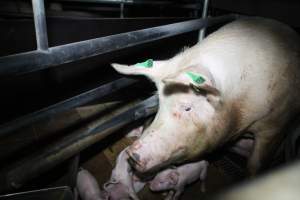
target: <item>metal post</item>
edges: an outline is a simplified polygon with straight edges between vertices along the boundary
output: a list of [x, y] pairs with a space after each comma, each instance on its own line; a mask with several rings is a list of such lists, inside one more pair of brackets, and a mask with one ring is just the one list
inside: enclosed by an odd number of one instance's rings
[[120, 18], [124, 18], [124, 3], [122, 3], [124, 2], [120, 3]]
[[[207, 12], [208, 8], [209, 0], [204, 0], [203, 8], [202, 13], [202, 19], [204, 20], [207, 16]], [[198, 43], [199, 42], [200, 42], [204, 39], [206, 30], [206, 27], [205, 27], [201, 29], [199, 33]]]
[[32, 4], [34, 16], [35, 29], [37, 45], [37, 50], [41, 50], [43, 51], [48, 50], [48, 41], [47, 30], [45, 14], [44, 0], [32, 0]]

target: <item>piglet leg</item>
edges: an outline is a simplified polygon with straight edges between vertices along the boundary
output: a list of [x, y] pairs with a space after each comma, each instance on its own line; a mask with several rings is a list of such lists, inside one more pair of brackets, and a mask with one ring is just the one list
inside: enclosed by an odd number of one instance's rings
[[183, 189], [176, 190], [174, 195], [172, 199], [173, 200], [178, 200], [183, 192], [184, 189], [182, 188]]
[[172, 200], [174, 195], [174, 192], [175, 191], [171, 190], [167, 193], [167, 196], [163, 199], [166, 200]]
[[206, 192], [206, 182], [205, 182], [207, 177], [207, 173], [209, 164], [206, 160], [205, 163], [205, 165], [201, 171], [200, 174], [201, 188], [201, 192], [204, 192], [202, 193]]
[[101, 200], [101, 194], [99, 186], [95, 178], [86, 170], [85, 169], [81, 169], [78, 173], [77, 176], [76, 185], [78, 193], [82, 200]]

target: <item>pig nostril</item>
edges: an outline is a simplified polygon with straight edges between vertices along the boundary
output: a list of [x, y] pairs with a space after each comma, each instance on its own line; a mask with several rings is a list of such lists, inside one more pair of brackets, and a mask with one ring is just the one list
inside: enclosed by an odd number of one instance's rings
[[136, 153], [132, 153], [131, 155], [133, 159], [137, 162], [141, 161], [140, 160], [140, 156]]

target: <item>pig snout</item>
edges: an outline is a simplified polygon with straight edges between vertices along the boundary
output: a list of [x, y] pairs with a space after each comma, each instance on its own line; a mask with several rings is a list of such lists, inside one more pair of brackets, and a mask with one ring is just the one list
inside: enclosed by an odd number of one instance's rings
[[129, 158], [129, 162], [133, 168], [135, 168], [137, 171], [144, 172], [147, 167], [148, 160], [145, 158], [144, 157], [142, 151], [143, 151], [141, 143], [139, 141], [135, 143], [132, 146], [126, 150], [127, 155], [128, 153]]
[[151, 139], [155, 137], [148, 137], [147, 140], [138, 140], [133, 143], [126, 151], [129, 157], [129, 162], [132, 167], [137, 171], [141, 173], [154, 172], [176, 161], [180, 158], [184, 157], [186, 148], [182, 146], [171, 144], [171, 145], [167, 142], [163, 140], [159, 140]]

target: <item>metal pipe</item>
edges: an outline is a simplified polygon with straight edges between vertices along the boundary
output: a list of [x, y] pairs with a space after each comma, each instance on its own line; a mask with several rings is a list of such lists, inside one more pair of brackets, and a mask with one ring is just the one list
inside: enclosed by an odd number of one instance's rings
[[[208, 8], [209, 0], [204, 0], [203, 8], [202, 13], [202, 19], [206, 19], [207, 17], [207, 12]], [[206, 30], [206, 27], [204, 27], [204, 28], [200, 30], [199, 35], [198, 43], [199, 42], [200, 42], [204, 39]]]
[[45, 14], [44, 1], [45, 0], [32, 0], [32, 4], [34, 17], [35, 29], [37, 45], [37, 49], [42, 51], [46, 51], [48, 48], [48, 41], [47, 30]]
[[[38, 144], [43, 141], [50, 137], [55, 137], [61, 134], [62, 132], [75, 125], [96, 116], [102, 115], [108, 111], [114, 109], [118, 107], [122, 104], [122, 101], [112, 101], [114, 102], [109, 102], [98, 104], [91, 106], [87, 106], [92, 108], [82, 107], [78, 107], [71, 112], [65, 112], [57, 116], [48, 118], [49, 120], [44, 120], [33, 123], [29, 126], [27, 126], [31, 128], [24, 128], [6, 136], [1, 138], [1, 145], [6, 147], [4, 150], [0, 151], [0, 162], [19, 155], [17, 153], [21, 151], [27, 147]], [[15, 142], [17, 141], [21, 141], [23, 142]], [[26, 138], [24, 140], [21, 138]], [[42, 129], [39, 127], [43, 127]]]
[[120, 18], [124, 18], [124, 3], [121, 3], [120, 6]]
[[54, 144], [48, 146], [34, 154], [16, 163], [0, 173], [0, 192], [21, 187], [30, 180], [38, 176], [62, 162], [71, 157], [77, 154], [81, 151], [106, 137], [115, 131], [136, 120], [150, 116], [156, 112], [158, 103], [158, 99], [156, 94], [125, 111], [124, 110], [117, 110], [117, 117], [115, 112], [114, 116], [109, 119], [105, 117], [99, 120], [97, 120], [83, 127], [71, 134], [63, 138]]
[[136, 80], [125, 78], [121, 78], [119, 79], [100, 86], [96, 88], [80, 94], [50, 106], [29, 114], [16, 119], [12, 121], [6, 123], [0, 126], [0, 138], [7, 135], [7, 134], [16, 130], [20, 128], [45, 118], [71, 109], [85, 104], [92, 101], [103, 97], [123, 88], [127, 87], [137, 82]]
[[146, 0], [148, 1], [140, 0], [56, 0], [54, 1], [63, 2], [74, 2], [91, 3], [97, 3], [114, 4], [118, 4], [122, 3], [129, 4], [141, 4], [158, 5], [171, 5], [175, 3], [171, 1], [156, 1]]
[[226, 15], [218, 17], [202, 19], [198, 19], [166, 25], [135, 31], [124, 33], [98, 38], [49, 48], [49, 51], [33, 51], [7, 56], [0, 58], [0, 76], [22, 74], [44, 69], [55, 66], [98, 55], [138, 45], [185, 33], [198, 30], [204, 27], [227, 22], [235, 19], [236, 15]]

